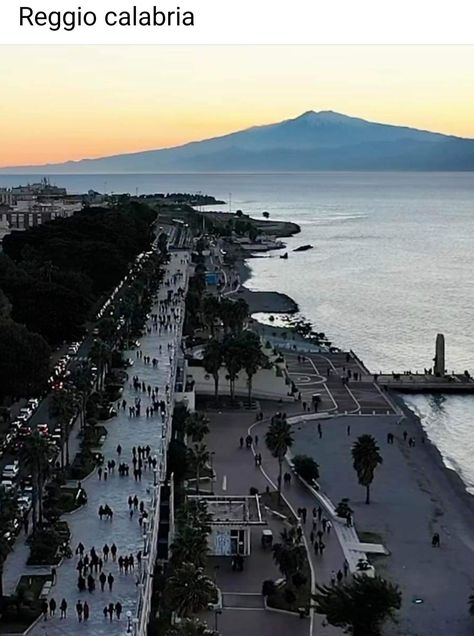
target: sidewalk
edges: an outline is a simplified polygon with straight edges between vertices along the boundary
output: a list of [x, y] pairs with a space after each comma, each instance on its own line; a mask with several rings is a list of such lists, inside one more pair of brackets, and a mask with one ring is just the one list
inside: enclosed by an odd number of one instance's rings
[[[207, 443], [210, 450], [215, 452], [213, 462], [216, 475], [214, 486], [214, 494], [243, 495], [248, 494], [251, 487], [256, 487], [262, 493], [268, 484], [275, 491], [279, 465], [266, 448], [264, 439], [268, 421], [255, 423], [255, 413], [249, 412], [237, 411], [235, 412], [208, 412], [211, 432], [208, 436]], [[315, 556], [313, 549], [309, 547], [309, 534], [311, 530], [311, 509], [319, 504], [308, 491], [294, 478], [291, 485], [283, 489], [283, 495], [286, 502], [296, 515], [297, 508], [306, 507], [309, 513], [304, 533], [312, 570], [318, 584], [330, 584], [331, 572], [343, 567], [344, 556], [336, 535], [325, 536], [326, 549], [323, 556]], [[295, 632], [307, 635], [324, 633], [329, 636], [343, 633], [341, 631], [326, 625], [323, 617], [315, 615], [313, 620], [302, 620], [287, 614], [278, 614], [281, 618], [281, 624], [274, 618], [275, 614], [268, 610], [263, 614], [271, 616], [267, 624], [260, 615], [252, 625], [251, 632], [266, 634]], [[258, 435], [259, 439], [257, 451], [262, 454], [262, 469], [255, 466], [254, 453], [246, 448], [240, 449], [239, 439], [246, 436], [249, 430], [253, 436]], [[267, 573], [257, 569], [255, 573], [256, 580], [248, 584], [249, 592], [259, 588]], [[265, 412], [276, 412], [282, 405], [265, 403]], [[222, 632], [224, 636], [235, 633], [231, 630]], [[298, 404], [289, 406], [296, 412]], [[254, 543], [251, 550], [258, 548]], [[278, 572], [273, 578], [281, 577]]]

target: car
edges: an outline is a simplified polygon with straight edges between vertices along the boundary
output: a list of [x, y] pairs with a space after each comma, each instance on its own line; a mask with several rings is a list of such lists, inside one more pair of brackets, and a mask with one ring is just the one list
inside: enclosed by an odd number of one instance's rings
[[7, 479], [16, 479], [19, 473], [19, 463], [16, 459], [12, 464], [5, 465], [2, 474], [2, 478]]
[[32, 399], [29, 399], [27, 404], [30, 409], [35, 410], [38, 408], [39, 404], [39, 400], [35, 398], [30, 398]]
[[71, 356], [76, 356], [77, 352], [76, 348], [70, 347], [68, 349], [68, 354]]
[[17, 418], [17, 421], [22, 423], [22, 424], [27, 422], [30, 418], [32, 416], [26, 413], [20, 413]]
[[0, 489], [4, 491], [5, 492], [13, 492], [16, 488], [16, 483], [11, 479], [3, 478], [0, 482]]
[[33, 411], [30, 407], [26, 406], [27, 407], [22, 407], [19, 412], [21, 414], [22, 414], [26, 415], [30, 417], [31, 416]]
[[94, 336], [98, 336], [99, 334], [99, 330], [97, 327], [92, 330], [92, 335]]
[[41, 423], [37, 425], [37, 430], [40, 435], [47, 436], [49, 433], [49, 429], [48, 424], [44, 423]]
[[17, 500], [17, 504], [18, 508], [21, 512], [23, 514], [31, 509], [32, 505], [32, 496], [23, 494], [19, 496]]

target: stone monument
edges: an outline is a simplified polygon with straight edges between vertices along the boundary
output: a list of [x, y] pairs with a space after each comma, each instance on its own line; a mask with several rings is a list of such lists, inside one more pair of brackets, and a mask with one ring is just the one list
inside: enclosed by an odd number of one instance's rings
[[443, 377], [445, 374], [445, 342], [443, 334], [437, 334], [436, 341], [435, 349], [434, 366], [434, 374], [438, 377]]

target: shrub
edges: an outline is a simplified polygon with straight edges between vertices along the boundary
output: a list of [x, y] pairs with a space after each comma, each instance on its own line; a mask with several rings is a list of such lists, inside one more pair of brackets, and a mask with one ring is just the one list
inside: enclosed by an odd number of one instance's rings
[[294, 603], [296, 599], [296, 596], [294, 592], [290, 588], [286, 588], [284, 591], [284, 597], [286, 602], [290, 605]]
[[353, 513], [353, 510], [350, 508], [349, 503], [349, 499], [347, 498], [343, 498], [338, 504], [336, 508], [336, 513], [338, 517], [342, 518], [347, 519], [348, 515]]
[[298, 588], [302, 587], [307, 581], [307, 577], [302, 574], [301, 572], [296, 572], [292, 577], [292, 582], [295, 587]]
[[268, 579], [263, 581], [262, 586], [262, 595], [267, 597], [272, 595], [276, 592], [276, 587], [274, 581], [270, 579]]
[[295, 471], [301, 478], [310, 483], [318, 479], [319, 477], [319, 467], [317, 463], [310, 457], [306, 455], [296, 455], [293, 459], [293, 463]]

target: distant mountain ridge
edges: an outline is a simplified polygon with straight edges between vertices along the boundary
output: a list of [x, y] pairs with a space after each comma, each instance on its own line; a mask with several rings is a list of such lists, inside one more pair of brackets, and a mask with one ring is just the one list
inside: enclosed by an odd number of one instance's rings
[[330, 111], [308, 111], [297, 117], [272, 124], [253, 127], [217, 137], [169, 148], [122, 154], [106, 157], [39, 166], [20, 166], [0, 169], [2, 173], [27, 172], [35, 174], [47, 171], [59, 174], [76, 173], [117, 173], [192, 172], [211, 171], [215, 172], [250, 171], [377, 170], [474, 171], [474, 140], [407, 127], [376, 123]]

